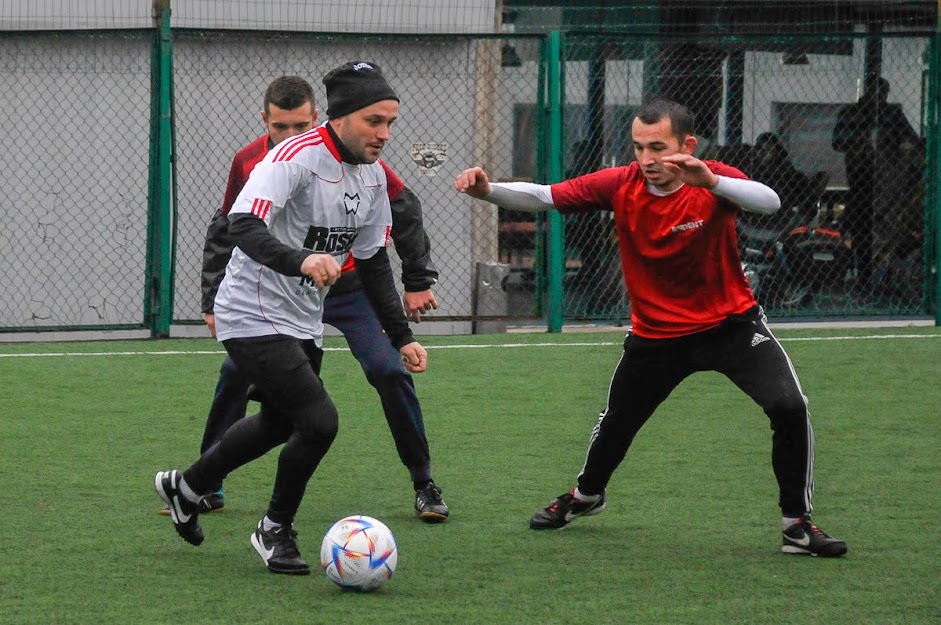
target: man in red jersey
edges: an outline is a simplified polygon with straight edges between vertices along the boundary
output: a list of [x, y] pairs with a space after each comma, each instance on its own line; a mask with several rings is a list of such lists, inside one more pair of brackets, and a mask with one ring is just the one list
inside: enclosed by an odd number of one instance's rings
[[[400, 355], [383, 332], [378, 318], [367, 300], [350, 254], [343, 266], [341, 277], [331, 288], [324, 302], [323, 321], [341, 331], [371, 384], [376, 388], [401, 461], [408, 470], [416, 492], [415, 513], [425, 522], [447, 521], [449, 510], [433, 480], [422, 411], [411, 374], [403, 368]], [[215, 299], [235, 243], [229, 233], [228, 213], [254, 168], [273, 147], [314, 127], [318, 116], [312, 86], [298, 76], [283, 76], [272, 81], [265, 92], [261, 117], [268, 132], [239, 150], [233, 159], [222, 207], [215, 212], [208, 228], [204, 247], [202, 279], [202, 312], [212, 335], [216, 335], [214, 308]], [[430, 255], [430, 240], [423, 227], [420, 201], [381, 160], [389, 182], [389, 193], [393, 214], [392, 238], [402, 262], [403, 299], [406, 315], [417, 323], [422, 314], [439, 306], [431, 289], [439, 277]], [[208, 450], [236, 422], [246, 415], [248, 379], [228, 357], [223, 364], [204, 431], [201, 452]], [[224, 509], [222, 482], [212, 485], [212, 492], [201, 501], [201, 511], [207, 512]], [[169, 506], [164, 506], [160, 513], [170, 514]]]
[[613, 211], [624, 276], [631, 305], [632, 327], [625, 340], [623, 355], [610, 382], [607, 404], [591, 434], [586, 460], [574, 488], [531, 517], [531, 529], [561, 529], [578, 517], [601, 513], [606, 506], [605, 489], [612, 474], [623, 460], [634, 437], [653, 412], [685, 378], [698, 371], [720, 371], [762, 407], [773, 428], [772, 464], [779, 487], [784, 552], [836, 557], [847, 552], [846, 542], [828, 536], [811, 522], [814, 445], [806, 399], [788, 356], [770, 331], [743, 274], [738, 253], [735, 222], [739, 210], [770, 215], [781, 206], [776, 192], [729, 166], [695, 158], [694, 118], [684, 105], [657, 98], [640, 108], [631, 125], [636, 162], [547, 185], [524, 183], [492, 183], [479, 167], [463, 171], [453, 184], [458, 191], [511, 209], [534, 211], [554, 209], [567, 214], [597, 210]]

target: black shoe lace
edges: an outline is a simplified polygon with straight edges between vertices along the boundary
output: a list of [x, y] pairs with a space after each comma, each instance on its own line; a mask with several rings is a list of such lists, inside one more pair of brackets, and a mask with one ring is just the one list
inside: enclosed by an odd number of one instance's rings
[[560, 496], [550, 504], [548, 508], [548, 512], [553, 513], [557, 512], [563, 504], [570, 508], [574, 496], [570, 491]]
[[271, 532], [272, 542], [277, 545], [280, 545], [282, 552], [280, 555], [287, 558], [296, 558], [300, 557], [299, 550], [296, 542], [298, 535], [292, 526], [283, 526]]
[[441, 496], [441, 490], [434, 483], [430, 483], [419, 491], [420, 493], [420, 498], [423, 504], [428, 505], [439, 505], [443, 504], [443, 500]]

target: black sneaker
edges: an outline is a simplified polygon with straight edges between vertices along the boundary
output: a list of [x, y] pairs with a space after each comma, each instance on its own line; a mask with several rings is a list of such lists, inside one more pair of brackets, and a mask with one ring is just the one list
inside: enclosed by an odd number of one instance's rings
[[[224, 511], [224, 495], [221, 489], [218, 491], [210, 494], [204, 497], [198, 504], [200, 513], [219, 512]], [[171, 515], [170, 505], [166, 504], [158, 510], [160, 515]]]
[[190, 501], [183, 496], [179, 489], [179, 484], [182, 477], [177, 470], [158, 472], [155, 477], [155, 487], [158, 493], [167, 505], [177, 533], [187, 542], [195, 546], [200, 545], [204, 539], [203, 531], [198, 521], [199, 505]]
[[261, 520], [251, 538], [251, 543], [263, 560], [270, 571], [281, 574], [298, 575], [309, 575], [311, 570], [308, 564], [300, 555], [297, 544], [297, 532], [289, 525], [278, 525], [267, 531], [263, 530], [263, 520]]
[[806, 554], [823, 557], [835, 557], [843, 555], [849, 551], [844, 541], [829, 536], [813, 523], [809, 514], [805, 514], [802, 518], [783, 531], [783, 541], [782, 552], [793, 554]]
[[415, 506], [415, 510], [418, 517], [425, 522], [434, 523], [444, 522], [448, 520], [449, 514], [449, 508], [441, 496], [442, 490], [432, 482], [429, 483], [416, 491]]
[[571, 521], [580, 516], [589, 516], [601, 513], [606, 508], [606, 498], [604, 493], [597, 501], [589, 503], [581, 502], [575, 499], [573, 490], [560, 496], [543, 509], [535, 514], [530, 521], [530, 528], [535, 530], [550, 529], [561, 529], [567, 526]]

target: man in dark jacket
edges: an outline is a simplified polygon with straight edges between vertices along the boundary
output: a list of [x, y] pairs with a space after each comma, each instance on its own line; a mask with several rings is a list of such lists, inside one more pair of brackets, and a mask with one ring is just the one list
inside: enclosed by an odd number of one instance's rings
[[[331, 287], [325, 300], [323, 322], [337, 328], [344, 336], [370, 383], [377, 391], [400, 458], [409, 471], [416, 493], [415, 512], [423, 520], [429, 522], [447, 521], [449, 510], [433, 480], [422, 412], [411, 375], [403, 366], [400, 354], [383, 332], [381, 324], [363, 289], [350, 254], [343, 267], [340, 279]], [[228, 213], [254, 167], [278, 143], [313, 128], [317, 117], [311, 85], [299, 77], [283, 76], [271, 82], [265, 94], [262, 117], [268, 132], [241, 149], [234, 157], [222, 207], [215, 212], [208, 227], [204, 248], [202, 278], [202, 312], [211, 333], [215, 336], [214, 301], [235, 243], [228, 231]], [[430, 258], [430, 240], [423, 227], [420, 201], [383, 162], [389, 182], [388, 190], [393, 216], [391, 236], [402, 263], [403, 301], [406, 315], [417, 323], [422, 314], [438, 307], [431, 286], [437, 282], [438, 273]], [[233, 423], [245, 416], [250, 384], [231, 359], [226, 359], [222, 366], [212, 405], [209, 412], [201, 448], [203, 453], [217, 442]], [[202, 512], [221, 510], [225, 506], [221, 482], [213, 493], [201, 501]], [[165, 506], [160, 513], [170, 514]]]
[[848, 192], [843, 224], [850, 233], [857, 265], [857, 283], [864, 294], [872, 287], [875, 242], [874, 229], [878, 217], [884, 217], [892, 221], [897, 220], [899, 191], [893, 182], [900, 177], [900, 164], [907, 160], [902, 154], [911, 154], [921, 140], [910, 124], [900, 104], [888, 102], [890, 86], [886, 79], [879, 77], [872, 81], [856, 103], [841, 108], [833, 131], [832, 146], [835, 151], [844, 153]]

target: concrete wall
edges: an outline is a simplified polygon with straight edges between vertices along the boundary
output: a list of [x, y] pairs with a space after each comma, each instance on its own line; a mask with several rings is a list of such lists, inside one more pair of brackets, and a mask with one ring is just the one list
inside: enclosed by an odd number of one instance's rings
[[[289, 0], [176, 0], [171, 2], [173, 27], [194, 28], [351, 33], [493, 33], [495, 4], [493, 0], [466, 0], [443, 2], [436, 0], [325, 1]], [[63, 2], [59, 0], [6, 0], [0, 13], [0, 30], [91, 29], [122, 29], [147, 28], [152, 25], [152, 0], [107, 0]]]
[[0, 153], [0, 219], [4, 224], [0, 231], [0, 327], [124, 324], [142, 324], [146, 233], [150, 94], [150, 41], [142, 36], [95, 38], [65, 37], [0, 37], [0, 122], [5, 147]]

